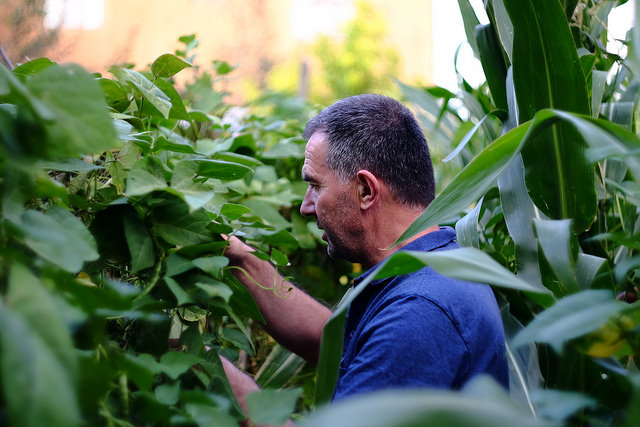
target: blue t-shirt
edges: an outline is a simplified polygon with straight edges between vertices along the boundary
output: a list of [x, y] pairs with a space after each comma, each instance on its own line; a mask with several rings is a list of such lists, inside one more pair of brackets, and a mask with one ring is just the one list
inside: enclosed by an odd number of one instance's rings
[[[500, 313], [493, 293], [489, 286], [461, 281], [442, 276], [428, 266], [413, 273], [371, 282], [350, 305], [345, 326], [344, 344], [339, 376], [333, 397], [334, 402], [350, 395], [382, 389], [424, 387], [458, 390], [475, 375], [487, 373], [508, 389], [508, 367], [506, 359], [504, 332]], [[401, 250], [432, 251], [458, 248], [455, 231], [449, 227], [443, 227], [404, 246]], [[355, 286], [373, 271], [374, 267], [355, 280]]]

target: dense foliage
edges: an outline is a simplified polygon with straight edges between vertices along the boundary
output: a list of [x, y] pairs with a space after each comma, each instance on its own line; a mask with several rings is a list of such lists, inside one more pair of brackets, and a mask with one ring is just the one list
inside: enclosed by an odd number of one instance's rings
[[[296, 282], [313, 285], [312, 292], [331, 303], [342, 293], [338, 278], [351, 270], [349, 264], [329, 264], [314, 224], [301, 217], [294, 206], [307, 190], [299, 175], [304, 148], [300, 134], [308, 108], [278, 99], [264, 99], [260, 105], [270, 113], [268, 118], [225, 105], [215, 86], [232, 68], [218, 61], [212, 70], [196, 70], [197, 78], [180, 95], [172, 83], [173, 75], [190, 66], [196, 37], [185, 36], [183, 50], [159, 57], [147, 72], [114, 66], [111, 78], [91, 75], [76, 65], [59, 65], [43, 58], [20, 65], [12, 72], [0, 67], [0, 104], [2, 200], [0, 294], [0, 375], [2, 382], [0, 419], [16, 425], [77, 425], [83, 421], [92, 424], [180, 424], [235, 425], [240, 415], [217, 357], [218, 351], [256, 374], [260, 384], [276, 389], [292, 381], [297, 373], [310, 398], [314, 383], [302, 360], [273, 344], [250, 322], [263, 319], [247, 291], [231, 276], [222, 235], [240, 235], [261, 250], [256, 256], [273, 261], [284, 274], [300, 277]], [[274, 396], [267, 393], [252, 398], [253, 405], [271, 405], [276, 417], [287, 417], [294, 408], [299, 390], [276, 395], [277, 405], [270, 404]], [[252, 365], [255, 355], [262, 366]]]
[[[351, 273], [351, 265], [328, 263], [314, 224], [296, 212], [306, 185], [298, 179], [303, 150], [300, 129], [312, 111], [296, 99], [271, 95], [258, 100], [253, 110], [226, 106], [217, 85], [232, 68], [218, 61], [212, 70], [196, 69], [196, 79], [177, 92], [172, 76], [193, 65], [194, 36], [185, 36], [181, 51], [159, 57], [146, 71], [114, 66], [109, 77], [91, 75], [79, 67], [38, 59], [9, 70], [0, 66], [0, 419], [2, 425], [235, 425], [242, 416], [219, 364], [218, 352], [255, 374], [266, 390], [249, 396], [249, 411], [256, 422], [280, 425], [297, 406], [301, 411], [326, 402], [335, 381], [346, 306], [356, 292], [345, 297], [325, 330], [315, 393], [313, 371], [295, 356], [272, 343], [258, 328], [261, 316], [249, 294], [231, 275], [222, 235], [240, 235], [261, 250], [256, 253], [330, 303], [336, 303]], [[411, 253], [392, 257], [371, 279], [413, 270], [427, 264], [447, 275], [494, 285], [503, 310], [511, 372], [511, 393], [482, 377], [460, 393], [416, 391], [378, 393], [322, 409], [307, 422], [320, 426], [515, 425], [638, 425], [640, 382], [634, 357], [639, 350], [638, 259], [640, 224], [640, 142], [636, 135], [640, 33], [629, 33], [627, 57], [606, 51], [606, 18], [617, 2], [585, 0], [494, 0], [485, 2], [490, 23], [481, 27], [467, 0], [459, 0], [469, 40], [485, 70], [488, 83], [475, 90], [462, 79], [459, 92], [400, 85], [408, 101], [416, 107], [439, 165], [440, 153], [453, 150], [438, 175], [449, 182], [404, 237], [437, 223], [455, 224], [463, 249], [429, 254]]]

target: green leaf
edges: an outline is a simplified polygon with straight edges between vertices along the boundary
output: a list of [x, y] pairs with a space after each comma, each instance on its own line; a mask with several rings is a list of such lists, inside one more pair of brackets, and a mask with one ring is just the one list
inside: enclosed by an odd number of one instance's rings
[[159, 369], [171, 378], [175, 380], [182, 374], [201, 361], [201, 358], [188, 353], [171, 351], [162, 355], [159, 364]]
[[480, 23], [475, 13], [473, 8], [468, 0], [458, 0], [459, 7], [462, 17], [467, 41], [472, 48], [475, 56], [479, 57], [478, 45], [476, 41], [476, 34], [475, 29]]
[[171, 181], [171, 188], [177, 191], [182, 198], [187, 202], [191, 211], [199, 209], [211, 200], [214, 195], [213, 189], [205, 184], [194, 181], [198, 167], [193, 161], [180, 161], [175, 164], [173, 175]]
[[294, 411], [296, 403], [302, 392], [302, 389], [272, 390], [267, 389], [248, 393], [246, 397], [246, 401], [250, 418], [254, 422], [258, 424], [279, 425], [283, 425]]
[[154, 389], [154, 394], [157, 400], [161, 403], [165, 405], [174, 405], [178, 402], [181, 388], [180, 387], [180, 381], [175, 381], [168, 383], [162, 384], [158, 386]]
[[231, 220], [237, 220], [243, 215], [248, 213], [252, 213], [251, 209], [243, 205], [232, 203], [225, 203], [220, 210], [220, 214]]
[[175, 297], [177, 301], [178, 306], [180, 306], [191, 303], [195, 302], [195, 299], [191, 297], [191, 295], [184, 291], [178, 282], [168, 276], [163, 279]]
[[146, 225], [136, 214], [127, 211], [123, 218], [125, 236], [131, 257], [131, 272], [135, 273], [153, 266], [156, 259], [153, 241], [147, 230]]
[[548, 343], [560, 354], [563, 344], [569, 340], [584, 335], [597, 329], [615, 315], [629, 308], [628, 304], [614, 299], [612, 293], [607, 290], [587, 290], [563, 298], [552, 306], [537, 315], [514, 339], [512, 343], [513, 348], [532, 342], [539, 342]]
[[2, 386], [6, 415], [11, 425], [34, 427], [45, 425], [56, 427], [74, 426], [81, 425], [80, 413], [73, 380], [65, 365], [58, 359], [52, 349], [33, 329], [22, 316], [12, 312], [0, 303], [0, 350], [0, 382]]
[[130, 171], [127, 177], [127, 185], [126, 192], [128, 196], [138, 196], [147, 194], [154, 191], [167, 188], [167, 184], [164, 173], [164, 169], [158, 158], [154, 157], [144, 157], [135, 163], [133, 167]]
[[514, 29], [504, 4], [504, 0], [493, 0], [492, 5], [494, 12], [498, 37], [509, 60], [509, 62], [512, 62], [513, 53], [513, 47]]
[[188, 208], [183, 202], [174, 202], [159, 207], [154, 210], [155, 222], [153, 226], [154, 230], [165, 240], [171, 244], [183, 246], [194, 245], [208, 241], [211, 237], [206, 228], [211, 221], [207, 214], [201, 210], [189, 213]]
[[221, 282], [211, 283], [204, 282], [196, 282], [195, 286], [199, 288], [205, 292], [209, 298], [220, 298], [227, 303], [229, 302], [233, 292], [225, 283]]
[[[539, 244], [546, 258], [563, 288], [564, 293], [574, 293], [580, 291], [576, 278], [574, 268], [577, 254], [573, 254], [571, 226], [571, 220], [550, 220], [534, 219], [535, 228], [537, 235]], [[555, 295], [559, 297], [564, 295]]]
[[72, 64], [50, 66], [32, 76], [27, 80], [26, 85], [34, 96], [42, 100], [46, 106], [55, 116], [55, 121], [47, 125], [48, 138], [42, 141], [42, 151], [49, 157], [73, 157], [80, 154], [102, 152], [108, 149], [117, 147], [118, 143], [113, 125], [106, 106], [102, 92], [95, 78], [79, 66]]
[[[520, 122], [528, 121], [540, 110], [549, 108], [589, 115], [590, 111], [586, 82], [564, 11], [557, 0], [505, 0], [504, 2], [514, 27], [513, 76]], [[596, 211], [596, 198], [594, 180], [594, 170], [585, 157], [586, 144], [578, 132], [564, 122], [543, 132], [523, 148], [522, 154], [525, 167], [525, 180], [533, 201], [540, 210], [553, 219], [573, 219], [573, 225], [578, 232], [586, 230], [593, 221]]]
[[98, 259], [97, 246], [93, 237], [80, 220], [64, 209], [54, 206], [48, 210], [46, 215], [38, 211], [28, 210], [23, 213], [19, 223], [15, 224], [24, 235], [24, 243], [40, 256], [67, 271], [73, 273], [78, 272], [82, 267], [84, 262]]
[[185, 120], [189, 121], [190, 118], [180, 94], [176, 89], [171, 83], [167, 81], [162, 79], [158, 79], [155, 83], [158, 88], [169, 97], [171, 104], [171, 109], [169, 114], [169, 118], [174, 119]]
[[479, 248], [478, 218], [482, 204], [482, 200], [480, 200], [473, 209], [457, 222], [455, 226], [457, 240], [462, 247], [472, 247]]
[[498, 179], [498, 184], [502, 209], [508, 231], [516, 246], [516, 259], [518, 275], [527, 282], [542, 286], [538, 257], [538, 243], [533, 228], [533, 219], [541, 215], [529, 197], [524, 180], [524, 168], [521, 156], [517, 155]]
[[508, 109], [506, 91], [506, 86], [507, 68], [504, 61], [503, 51], [494, 28], [491, 24], [475, 26], [475, 37], [477, 41], [479, 57], [490, 89], [491, 95], [497, 108], [507, 111]]
[[483, 283], [506, 288], [544, 294], [550, 293], [547, 289], [531, 285], [521, 280], [479, 249], [471, 248], [458, 248], [453, 250], [429, 252], [401, 251], [392, 255], [374, 274], [377, 279], [411, 272], [427, 265], [431, 267], [439, 273], [456, 279], [479, 283]]
[[47, 58], [38, 58], [19, 65], [14, 68], [12, 72], [16, 75], [28, 76], [29, 75], [35, 74], [51, 66], [56, 64], [56, 63]]
[[308, 427], [403, 427], [436, 426], [448, 427], [467, 426], [474, 427], [515, 426], [529, 427], [538, 426], [554, 426], [558, 424], [541, 419], [535, 419], [506, 396], [499, 399], [488, 393], [477, 392], [473, 394], [414, 389], [416, 390], [403, 390], [383, 391], [361, 395], [335, 403], [320, 410], [311, 417], [303, 426]]
[[204, 159], [200, 160], [189, 160], [195, 162], [198, 166], [198, 174], [205, 177], [212, 178], [216, 178], [225, 181], [235, 180], [243, 177], [253, 171], [251, 168], [242, 164], [228, 161], [209, 159]]
[[24, 266], [19, 264], [13, 264], [9, 274], [8, 288], [5, 301], [7, 306], [17, 314], [21, 315], [23, 319], [48, 347], [64, 368], [69, 378], [74, 379], [77, 372], [77, 361], [70, 333], [64, 321], [69, 312], [60, 308], [70, 309], [64, 304], [56, 303], [54, 295], [45, 288], [39, 279]]
[[171, 54], [163, 54], [154, 61], [151, 66], [151, 70], [156, 78], [161, 77], [170, 77], [176, 74], [185, 68], [192, 67], [192, 64], [175, 55]]
[[139, 90], [143, 97], [147, 99], [162, 115], [166, 120], [169, 116], [172, 106], [170, 99], [167, 95], [143, 75], [141, 73], [128, 69], [122, 69], [122, 73], [126, 80], [132, 84], [135, 88]]
[[150, 390], [152, 385], [153, 385], [155, 374], [161, 372], [161, 367], [152, 355], [144, 353], [136, 356], [130, 353], [126, 353], [116, 360], [120, 370], [124, 371], [137, 387], [143, 390]]
[[229, 259], [223, 256], [213, 256], [209, 257], [199, 258], [193, 260], [192, 263], [199, 268], [205, 272], [216, 278], [221, 278], [223, 269], [229, 264]]

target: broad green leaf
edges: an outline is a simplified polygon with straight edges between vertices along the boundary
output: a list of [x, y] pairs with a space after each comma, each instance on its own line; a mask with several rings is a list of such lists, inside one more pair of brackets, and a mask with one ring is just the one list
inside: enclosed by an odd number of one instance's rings
[[251, 209], [243, 205], [232, 203], [225, 203], [220, 210], [220, 214], [231, 220], [236, 220], [245, 214], [252, 212]]
[[[578, 292], [580, 289], [577, 282], [574, 269], [576, 256], [572, 243], [571, 220], [550, 220], [534, 219], [535, 228], [539, 244], [543, 252], [555, 275], [558, 279], [562, 287], [564, 294]], [[555, 295], [559, 297], [564, 295]]]
[[233, 293], [233, 292], [227, 285], [222, 282], [213, 283], [201, 282], [196, 282], [195, 286], [202, 290], [206, 293], [208, 298], [220, 298], [226, 303], [228, 303]]
[[24, 266], [19, 264], [14, 264], [9, 273], [9, 282], [5, 300], [7, 307], [17, 314], [21, 315], [23, 319], [48, 347], [61, 364], [70, 379], [75, 379], [77, 371], [77, 361], [70, 333], [65, 322], [65, 316], [70, 314], [60, 307], [68, 308], [62, 304], [56, 304], [56, 295], [46, 289], [38, 278]]
[[259, 424], [278, 425], [283, 425], [294, 411], [296, 403], [302, 392], [302, 389], [272, 390], [267, 389], [258, 391], [250, 392], [246, 397], [246, 402], [250, 418], [254, 422]]
[[24, 243], [40, 256], [67, 271], [73, 273], [78, 272], [82, 267], [85, 261], [92, 261], [98, 258], [96, 243], [93, 237], [80, 220], [64, 209], [57, 207], [53, 207], [48, 210], [46, 215], [38, 211], [28, 210], [23, 213], [19, 223], [15, 224], [24, 235]]
[[126, 91], [120, 83], [110, 79], [104, 78], [100, 78], [98, 81], [101, 88], [108, 104], [113, 104], [127, 101], [127, 95]]
[[500, 199], [506, 225], [510, 235], [516, 245], [516, 259], [518, 275], [525, 281], [542, 286], [538, 257], [538, 245], [533, 228], [533, 219], [541, 216], [528, 195], [524, 179], [524, 169], [521, 156], [517, 155], [511, 162], [503, 173], [498, 179], [498, 186], [500, 193]]
[[212, 178], [216, 178], [225, 181], [235, 180], [243, 177], [253, 171], [251, 168], [242, 164], [227, 161], [210, 159], [204, 159], [200, 160], [189, 160], [195, 162], [198, 166], [198, 174], [205, 177]]
[[177, 191], [180, 196], [187, 202], [191, 211], [197, 210], [210, 201], [214, 197], [214, 192], [212, 188], [203, 183], [194, 181], [198, 167], [194, 162], [188, 161], [180, 161], [175, 164], [173, 175], [171, 181], [171, 188]]
[[116, 147], [118, 143], [112, 122], [105, 104], [102, 92], [95, 78], [79, 66], [72, 64], [50, 66], [31, 76], [27, 80], [26, 85], [34, 96], [40, 99], [55, 116], [55, 121], [47, 125], [48, 138], [43, 143], [41, 155], [46, 153], [47, 157], [72, 157], [79, 154], [101, 152], [107, 149]]
[[[56, 119], [56, 115], [44, 102], [39, 99], [5, 67], [0, 67], [0, 96], [5, 96], [10, 95], [10, 102], [17, 104], [19, 108], [23, 107], [27, 108], [29, 112], [33, 114], [35, 118], [45, 123], [51, 123]], [[12, 117], [17, 112], [14, 108]], [[3, 98], [1, 102], [6, 102]], [[4, 113], [8, 111], [3, 109]], [[78, 154], [73, 152], [73, 155]]]
[[131, 269], [132, 273], [136, 273], [140, 271], [153, 266], [156, 260], [156, 256], [153, 241], [147, 230], [146, 225], [135, 213], [128, 212], [123, 217], [124, 228], [125, 236], [131, 257]]
[[417, 390], [403, 390], [383, 391], [361, 395], [335, 403], [320, 410], [302, 425], [308, 427], [408, 427], [431, 426], [454, 427], [464, 426], [475, 427], [516, 426], [528, 427], [539, 426], [555, 426], [559, 424], [540, 419], [536, 419], [506, 397], [498, 399], [493, 396], [478, 392], [471, 394], [415, 389]]
[[165, 373], [171, 378], [175, 380], [182, 374], [201, 361], [201, 358], [188, 353], [171, 351], [161, 356], [158, 368]]
[[210, 240], [211, 236], [206, 227], [211, 221], [207, 214], [201, 210], [189, 213], [188, 208], [183, 202], [173, 202], [159, 207], [154, 210], [155, 221], [153, 227], [156, 232], [165, 240], [174, 245], [186, 246], [199, 244]]
[[[503, 0], [514, 28], [513, 75], [520, 121], [530, 120], [539, 110], [550, 108], [588, 115], [590, 111], [585, 78], [564, 11], [557, 0]], [[568, 124], [562, 123], [543, 132], [523, 148], [522, 154], [525, 167], [525, 179], [531, 197], [536, 206], [553, 219], [573, 219], [573, 225], [578, 232], [587, 229], [594, 220], [596, 208], [596, 198], [594, 180], [594, 168], [588, 162], [585, 155], [586, 144], [578, 132]]]
[[578, 255], [575, 269], [577, 282], [582, 290], [590, 289], [592, 286], [597, 275], [605, 267], [608, 269], [607, 259], [583, 253], [579, 253]]
[[458, 4], [462, 17], [467, 41], [471, 46], [475, 56], [478, 58], [479, 54], [478, 44], [476, 41], [476, 34], [475, 30], [480, 23], [477, 17], [473, 8], [468, 0], [458, 0]]
[[130, 82], [142, 95], [148, 101], [160, 112], [165, 119], [169, 117], [172, 105], [169, 97], [153, 83], [140, 73], [129, 69], [122, 69], [122, 73], [125, 77], [126, 81]]
[[423, 266], [430, 266], [439, 273], [449, 277], [472, 282], [483, 283], [505, 288], [545, 294], [550, 292], [546, 289], [526, 283], [510, 272], [481, 250], [473, 248], [459, 248], [450, 250], [429, 252], [401, 251], [394, 254], [383, 264], [375, 274], [376, 279], [403, 274], [414, 271]]
[[180, 285], [177, 281], [170, 277], [166, 276], [163, 279], [175, 297], [177, 301], [178, 306], [180, 306], [191, 303], [195, 302], [195, 299], [191, 297], [191, 295], [184, 291]]
[[229, 259], [223, 256], [212, 256], [210, 257], [206, 257], [194, 259], [192, 263], [200, 269], [214, 277], [219, 278], [222, 276], [222, 272], [225, 267], [229, 264]]
[[475, 26], [475, 36], [477, 43], [479, 56], [490, 91], [495, 104], [498, 108], [506, 111], [508, 108], [507, 103], [505, 82], [507, 74], [507, 68], [504, 61], [503, 51], [494, 28], [491, 24]]
[[171, 104], [171, 109], [169, 114], [169, 118], [173, 119], [186, 120], [190, 120], [189, 115], [186, 110], [184, 103], [179, 93], [172, 84], [165, 80], [161, 79], [157, 79], [155, 83], [160, 90], [169, 97]]
[[154, 191], [167, 188], [167, 183], [165, 177], [164, 170], [158, 158], [152, 157], [144, 157], [134, 164], [127, 177], [127, 183], [126, 194], [129, 196], [138, 196], [147, 194]]
[[162, 372], [162, 368], [153, 356], [149, 354], [143, 353], [136, 356], [130, 353], [126, 353], [117, 359], [118, 368], [126, 373], [127, 375], [136, 386], [142, 390], [150, 390], [152, 385], [153, 385], [155, 374]]
[[202, 427], [206, 426], [227, 427], [238, 427], [238, 420], [237, 420], [222, 409], [214, 406], [215, 402], [206, 402], [204, 403], [189, 403], [185, 405], [185, 410], [191, 417], [190, 422]]
[[0, 304], [0, 350], [0, 381], [2, 385], [7, 421], [12, 425], [31, 427], [46, 425], [54, 427], [77, 426], [81, 425], [80, 413], [73, 379], [67, 368], [58, 358], [51, 347], [33, 329], [22, 316], [7, 309], [4, 304]]
[[47, 58], [41, 57], [43, 58], [38, 58], [19, 65], [13, 69], [13, 74], [26, 76], [30, 75], [35, 74], [51, 66], [56, 64], [56, 63]]
[[174, 405], [178, 403], [181, 386], [180, 381], [174, 381], [157, 386], [154, 390], [154, 394], [157, 400], [161, 403], [165, 405]]
[[190, 260], [181, 256], [177, 253], [173, 253], [168, 256], [166, 263], [166, 276], [171, 277], [183, 273], [195, 267]]
[[514, 29], [504, 4], [504, 0], [492, 0], [492, 6], [494, 10], [495, 22], [497, 29], [497, 34], [510, 63], [512, 62], [513, 54], [513, 47]]
[[457, 237], [457, 240], [462, 247], [472, 247], [479, 248], [478, 218], [482, 204], [482, 198], [472, 210], [468, 213], [455, 224], [455, 228]]
[[155, 77], [170, 77], [176, 74], [182, 70], [186, 68], [192, 67], [192, 64], [177, 56], [172, 54], [163, 54], [154, 61], [151, 66], [151, 70]]
[[537, 315], [514, 339], [512, 343], [513, 348], [532, 342], [549, 343], [559, 354], [562, 350], [562, 346], [566, 341], [584, 335], [597, 329], [615, 315], [629, 308], [628, 304], [614, 299], [612, 293], [607, 290], [587, 290], [563, 298], [552, 306]]

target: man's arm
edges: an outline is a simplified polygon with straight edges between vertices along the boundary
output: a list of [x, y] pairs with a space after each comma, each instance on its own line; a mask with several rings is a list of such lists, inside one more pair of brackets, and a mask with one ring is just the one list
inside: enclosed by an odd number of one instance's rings
[[332, 314], [330, 310], [290, 283], [285, 281], [270, 263], [261, 260], [251, 254], [252, 248], [234, 237], [229, 237], [229, 246], [225, 254], [230, 260], [231, 264], [239, 268], [233, 269], [234, 274], [248, 290], [256, 302], [265, 320], [265, 330], [282, 345], [315, 365], [318, 359], [323, 328], [326, 322]]
[[[220, 358], [226, 375], [230, 384], [235, 397], [238, 402], [247, 416], [249, 415], [248, 408], [246, 401], [246, 395], [249, 393], [260, 390], [259, 387], [251, 377], [237, 368], [232, 362], [221, 356]], [[261, 427], [246, 420], [241, 425], [248, 425], [256, 427]], [[288, 420], [284, 427], [295, 427], [292, 421]]]

